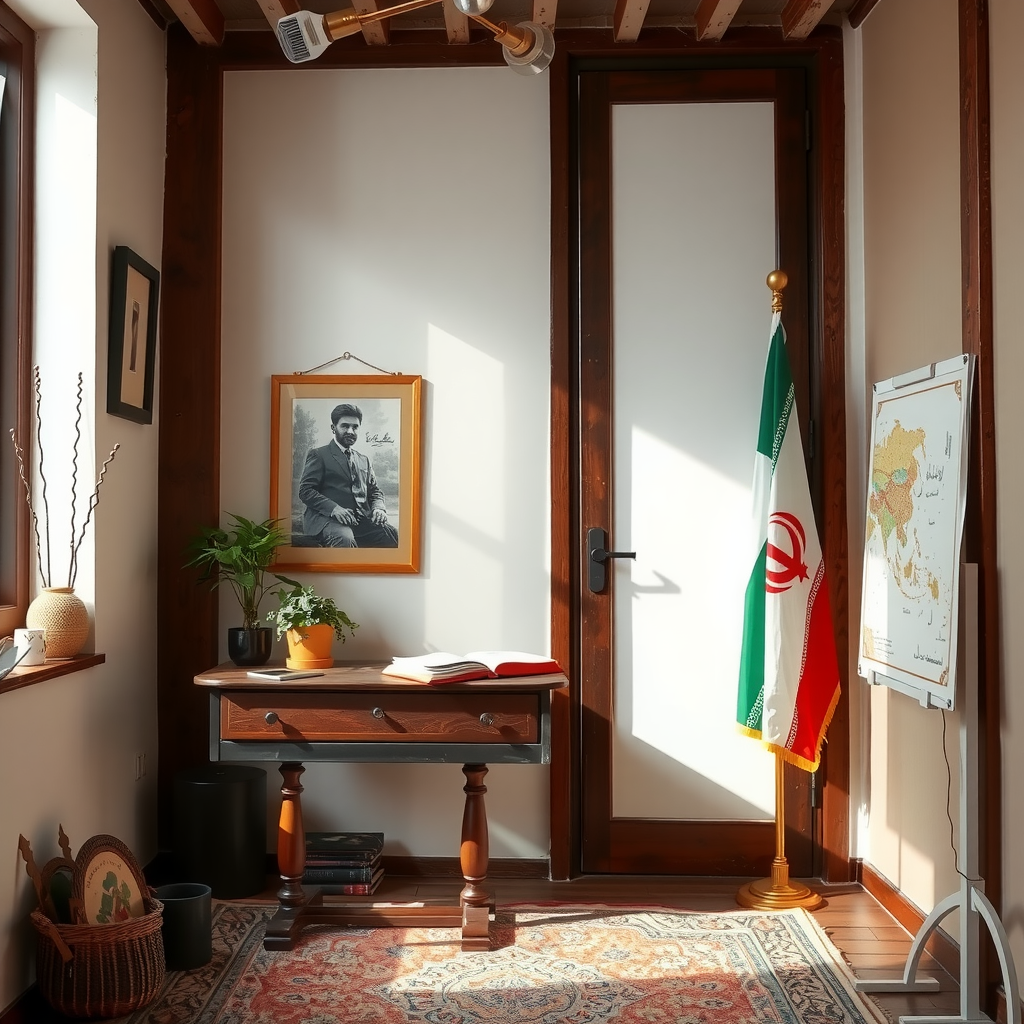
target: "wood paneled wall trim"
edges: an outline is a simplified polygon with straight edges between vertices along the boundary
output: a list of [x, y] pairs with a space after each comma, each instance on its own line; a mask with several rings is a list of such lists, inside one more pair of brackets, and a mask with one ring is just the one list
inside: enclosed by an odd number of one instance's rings
[[[1000, 615], [997, 540], [995, 412], [990, 167], [989, 29], [987, 0], [958, 0], [960, 85], [960, 179], [963, 352], [976, 355], [976, 386], [972, 411], [967, 518], [965, 531], [966, 559], [979, 565], [979, 721], [981, 740], [979, 784], [980, 870], [986, 881], [986, 893], [998, 911], [1002, 901], [1002, 836]], [[982, 974], [991, 1013], [1001, 973], [992, 945], [982, 944]]]
[[[916, 935], [927, 916], [885, 878], [862, 860], [856, 860], [857, 879], [863, 886], [894, 919], [912, 935]], [[959, 945], [941, 929], [936, 929], [926, 943], [926, 948], [952, 977], [958, 979], [960, 968]]]
[[[161, 430], [159, 450], [158, 584], [159, 827], [161, 847], [170, 843], [170, 792], [175, 773], [207, 761], [207, 706], [192, 677], [217, 661], [219, 631], [216, 600], [182, 565], [187, 544], [199, 527], [219, 520], [221, 167], [222, 80], [226, 70], [279, 69], [284, 73], [303, 73], [307, 67], [287, 64], [271, 33], [229, 33], [222, 48], [199, 48], [178, 24], [168, 30], [168, 115], [161, 330]], [[704, 66], [803, 66], [814, 81], [811, 120], [819, 168], [818, 214], [821, 224], [814, 289], [822, 371], [821, 402], [826, 419], [824, 445], [833, 450], [823, 463], [824, 537], [836, 613], [845, 608], [845, 502], [837, 499], [845, 490], [844, 377], [842, 38], [836, 29], [820, 29], [805, 40], [785, 42], [777, 30], [738, 28], [720, 42], [698, 44], [692, 33], [661, 30], [646, 31], [636, 43], [612, 45], [604, 33], [581, 30], [558, 34], [558, 49], [550, 73], [552, 192], [552, 652], [570, 672], [570, 691], [553, 708], [551, 869], [556, 879], [578, 872], [578, 682], [571, 636], [579, 556], [572, 542], [575, 479], [571, 456], [576, 372], [570, 356], [570, 250], [566, 214], [573, 195], [569, 158], [572, 76], [579, 60], [631, 62], [640, 67], [684, 60]], [[420, 34], [394, 32], [389, 47], [368, 47], [354, 39], [334, 44], [316, 63], [316, 68], [483, 65], [502, 63], [498, 46], [486, 40], [455, 48]], [[827, 881], [849, 880], [848, 716], [842, 707], [830, 728], [829, 779], [822, 816]]]
[[193, 684], [193, 676], [219, 661], [217, 606], [213, 590], [197, 583], [198, 573], [182, 569], [189, 543], [202, 527], [220, 522], [220, 377], [221, 173], [222, 78], [218, 50], [197, 46], [179, 24], [168, 30], [167, 142], [162, 269], [160, 398], [161, 420], [158, 450], [157, 599], [158, 623], [158, 845], [170, 847], [173, 779], [178, 771], [208, 763], [208, 696]]

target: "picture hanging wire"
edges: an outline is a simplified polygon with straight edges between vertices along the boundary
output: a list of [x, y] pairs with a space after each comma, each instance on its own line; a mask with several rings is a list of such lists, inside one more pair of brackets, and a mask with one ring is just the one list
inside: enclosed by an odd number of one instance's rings
[[312, 374], [329, 366], [336, 362], [343, 360], [349, 360], [353, 359], [379, 372], [390, 375], [402, 375], [400, 371], [389, 371], [370, 363], [346, 350], [342, 355], [334, 358], [305, 371], [294, 371], [294, 375], [301, 375]]

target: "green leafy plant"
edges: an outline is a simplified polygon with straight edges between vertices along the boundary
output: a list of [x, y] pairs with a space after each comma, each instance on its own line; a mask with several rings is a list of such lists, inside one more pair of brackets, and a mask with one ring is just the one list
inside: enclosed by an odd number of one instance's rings
[[296, 580], [267, 571], [277, 547], [286, 542], [287, 538], [277, 519], [270, 519], [257, 522], [232, 513], [227, 513], [233, 521], [228, 531], [218, 527], [205, 528], [190, 546], [193, 556], [185, 565], [203, 569], [200, 581], [214, 580], [214, 589], [226, 582], [234, 592], [242, 611], [244, 629], [258, 628], [260, 604], [274, 580], [298, 587]]
[[290, 629], [300, 630], [304, 627], [320, 624], [331, 625], [334, 629], [336, 639], [344, 643], [346, 639], [345, 630], [353, 634], [358, 625], [339, 609], [333, 599], [318, 595], [311, 584], [304, 586], [294, 581], [286, 580], [294, 586], [291, 591], [280, 590], [276, 592], [281, 606], [275, 611], [268, 614], [267, 619], [275, 624], [277, 639]]

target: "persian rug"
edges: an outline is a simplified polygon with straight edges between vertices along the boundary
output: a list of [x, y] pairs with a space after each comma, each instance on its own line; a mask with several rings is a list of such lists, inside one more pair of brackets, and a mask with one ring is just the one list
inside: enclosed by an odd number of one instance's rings
[[886, 1020], [878, 1008], [854, 991], [849, 970], [806, 911], [701, 913], [661, 908], [537, 905], [499, 908], [492, 951], [461, 953], [457, 928], [340, 929], [317, 925], [304, 930], [292, 951], [264, 951], [262, 944], [265, 922], [276, 908], [267, 904], [216, 903], [214, 908], [213, 961], [195, 971], [168, 973], [163, 989], [149, 1006], [122, 1020], [125, 1024], [577, 1024], [877, 1024]]

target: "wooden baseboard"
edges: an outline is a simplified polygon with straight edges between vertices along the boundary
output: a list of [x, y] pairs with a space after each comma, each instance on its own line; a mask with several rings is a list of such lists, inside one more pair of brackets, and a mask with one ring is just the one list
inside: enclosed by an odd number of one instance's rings
[[59, 1020], [63, 1021], [68, 1019], [59, 1015], [47, 1005], [37, 986], [34, 982], [30, 987], [7, 1008], [5, 1012], [0, 1013], [0, 1024], [46, 1024]]
[[[462, 878], [462, 872], [459, 859], [455, 857], [432, 858], [384, 855], [383, 862], [386, 874], [414, 878]], [[490, 858], [488, 866], [488, 876], [498, 878], [525, 878], [548, 879], [550, 870], [548, 859]], [[150, 884], [154, 886], [181, 879], [176, 875], [173, 857], [168, 851], [161, 851], [145, 868], [145, 875]], [[266, 853], [266, 871], [269, 877], [278, 874], [276, 854]]]
[[[868, 893], [910, 933], [915, 936], [927, 916], [885, 878], [859, 858], [856, 862], [857, 879]], [[960, 970], [959, 945], [941, 929], [936, 929], [928, 939], [925, 948], [953, 979], [958, 979]]]
[[[454, 857], [430, 858], [395, 856], [384, 855], [383, 860], [386, 875], [420, 878], [463, 878], [459, 859]], [[488, 877], [501, 878], [526, 878], [549, 879], [549, 862], [545, 859], [490, 858], [487, 869]]]

